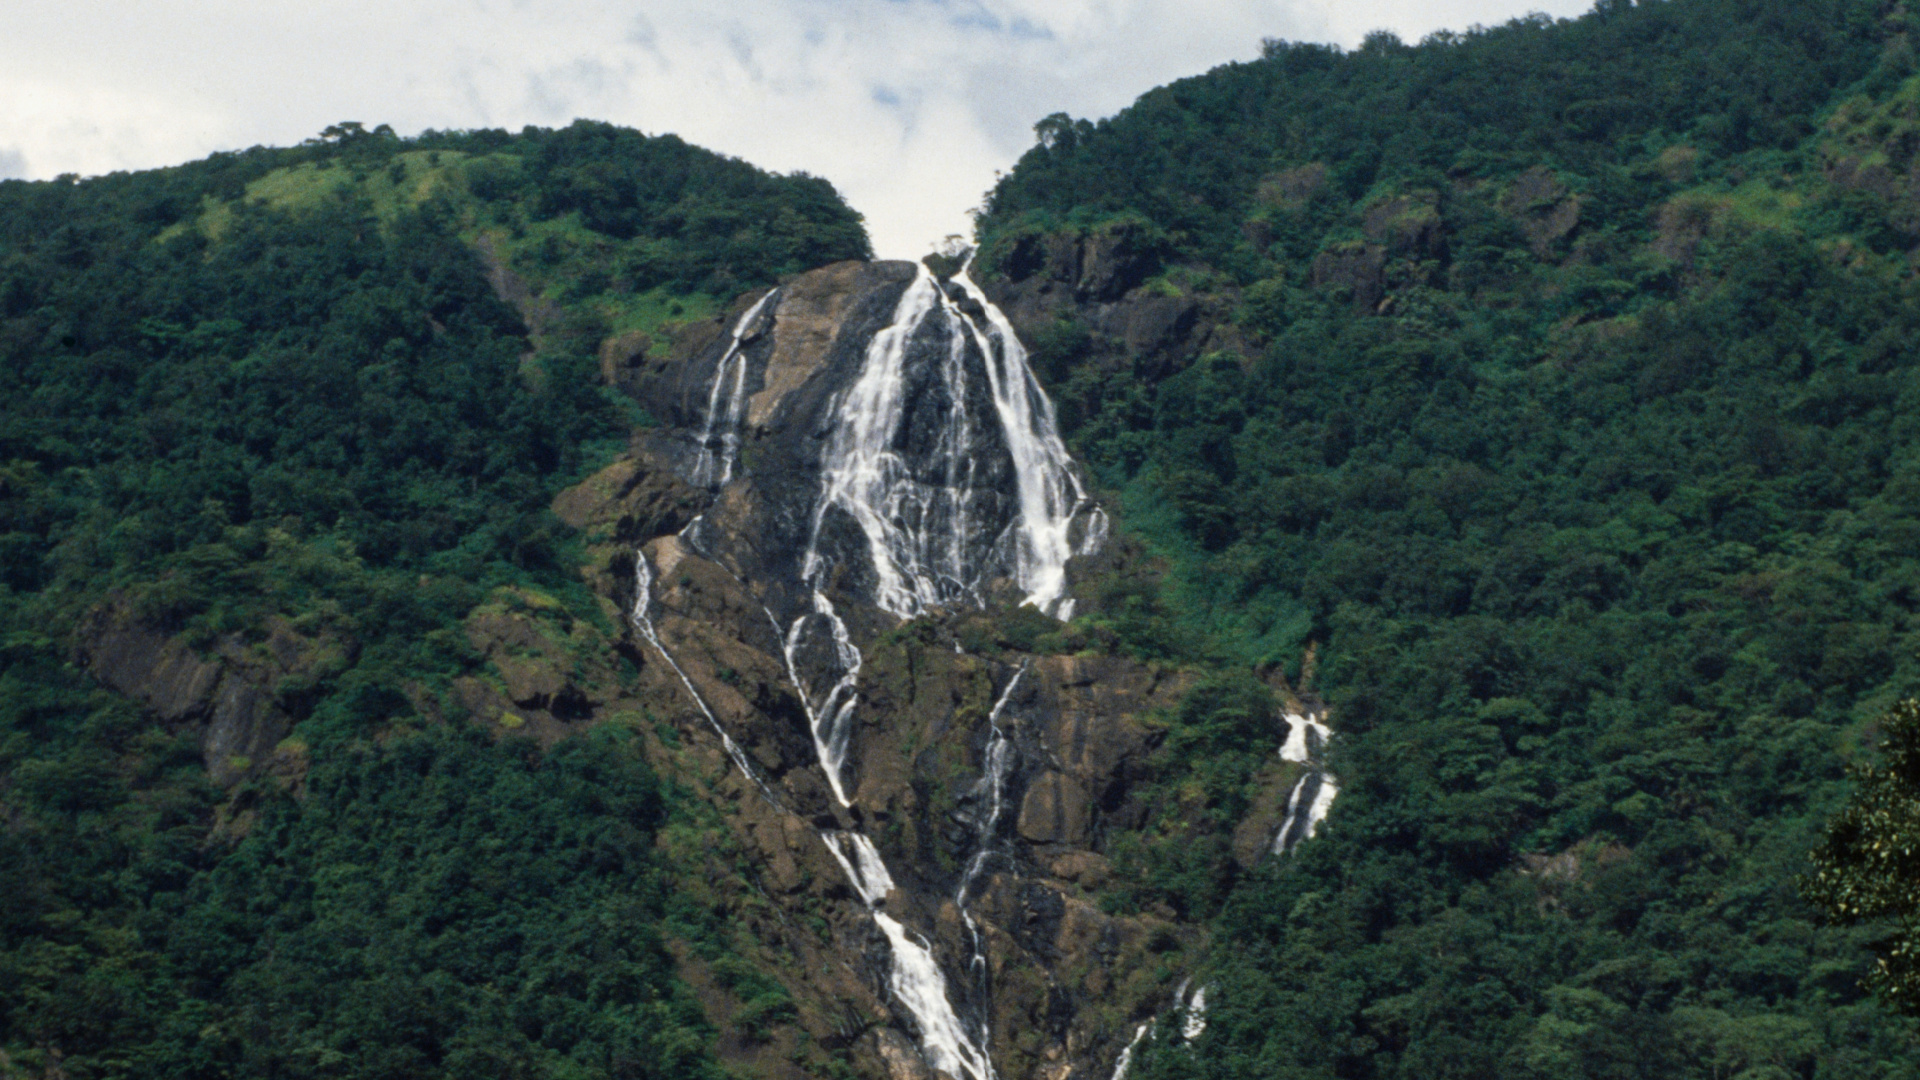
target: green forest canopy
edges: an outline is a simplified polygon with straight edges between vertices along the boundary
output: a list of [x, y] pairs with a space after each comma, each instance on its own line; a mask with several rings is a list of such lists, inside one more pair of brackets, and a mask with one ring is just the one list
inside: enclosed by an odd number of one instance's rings
[[[1115, 843], [1134, 882], [1109, 903], [1162, 903], [1213, 922], [1218, 940], [1206, 1034], [1186, 1047], [1166, 1023], [1136, 1064], [1136, 1077], [1910, 1076], [1920, 1055], [1913, 1030], [1857, 988], [1886, 925], [1827, 926], [1794, 887], [1881, 710], [1917, 689], [1920, 510], [1920, 299], [1914, 159], [1920, 98], [1904, 6], [1846, 0], [1616, 0], [1573, 22], [1538, 17], [1410, 45], [1376, 34], [1355, 51], [1269, 41], [1262, 58], [1159, 88], [1108, 121], [1049, 117], [978, 223], [985, 261], [1018, 278], [1029, 239], [1107, 236], [1152, 273], [1143, 289], [1225, 313], [1250, 347], [1203, 356], [1163, 381], [1110, 359], [1090, 327], [1069, 317], [1038, 335], [1035, 352], [1075, 447], [1167, 572], [1157, 591], [1123, 580], [1091, 599], [1073, 640], [1191, 663], [1292, 663], [1317, 640], [1342, 790], [1325, 833], [1294, 857], [1242, 875], [1225, 847], [1187, 834], [1188, 808]], [[1180, 716], [1216, 767], [1261, 736], [1261, 714], [1229, 680]], [[1217, 821], [1243, 813], [1256, 754], [1204, 781]]]
[[[346, 123], [302, 147], [224, 154], [171, 170], [0, 186], [0, 585], [0, 1044], [0, 1076], [461, 1076], [670, 1077], [717, 1075], [705, 1020], [675, 979], [659, 938], [673, 907], [651, 836], [669, 812], [633, 738], [605, 729], [550, 752], [448, 725], [419, 728], [419, 708], [481, 662], [457, 626], [474, 606], [494, 596], [532, 597], [598, 619], [575, 574], [574, 540], [546, 508], [556, 492], [608, 459], [645, 415], [599, 388], [593, 352], [606, 335], [710, 316], [740, 291], [816, 265], [871, 253], [860, 220], [821, 179], [772, 175], [679, 141], [582, 121], [559, 131], [428, 133], [412, 140]], [[268, 778], [214, 790], [192, 738], [172, 736], [69, 664], [79, 620], [100, 603], [201, 646], [257, 643], [270, 618], [338, 647], [306, 677], [274, 688], [314, 761], [299, 802]], [[489, 272], [518, 278], [527, 315], [497, 297]]]

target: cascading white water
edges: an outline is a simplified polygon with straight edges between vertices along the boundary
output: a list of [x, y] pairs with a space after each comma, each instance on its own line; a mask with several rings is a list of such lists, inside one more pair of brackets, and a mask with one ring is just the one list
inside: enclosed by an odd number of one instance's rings
[[971, 888], [994, 850], [992, 842], [1005, 808], [1005, 783], [1014, 763], [1014, 747], [1012, 739], [999, 725], [999, 721], [1016, 689], [1031, 667], [1031, 660], [1022, 663], [1000, 693], [988, 715], [990, 734], [984, 753], [984, 772], [969, 794], [976, 799], [985, 797], [988, 809], [985, 819], [975, 823], [979, 846], [969, 862], [956, 895], [956, 904], [964, 911]]
[[1310, 716], [1288, 713], [1283, 717], [1289, 728], [1289, 735], [1279, 752], [1281, 759], [1292, 762], [1304, 763], [1314, 760], [1331, 735], [1331, 729], [1315, 715]]
[[1285, 854], [1296, 850], [1299, 845], [1312, 838], [1327, 815], [1338, 790], [1332, 774], [1316, 770], [1303, 775], [1291, 792], [1284, 820], [1277, 833], [1271, 849], [1273, 854]]
[[1138, 1025], [1133, 1036], [1116, 1060], [1114, 1069], [1111, 1075], [1111, 1080], [1125, 1080], [1129, 1072], [1137, 1046], [1152, 1028], [1152, 1021]]
[[717, 487], [726, 484], [731, 478], [741, 442], [740, 426], [745, 414], [747, 362], [744, 352], [745, 341], [764, 308], [778, 297], [779, 290], [775, 289], [762, 296], [737, 321], [732, 331], [730, 344], [717, 364], [709, 394], [705, 420], [690, 478], [694, 486]]
[[1312, 838], [1329, 811], [1338, 791], [1334, 777], [1321, 764], [1322, 754], [1331, 736], [1331, 730], [1316, 710], [1307, 714], [1287, 713], [1284, 718], [1290, 732], [1279, 751], [1279, 756], [1286, 761], [1308, 764], [1311, 769], [1297, 781], [1290, 794], [1284, 818], [1271, 846], [1272, 854], [1292, 853], [1302, 843]]
[[[873, 602], [889, 614], [908, 619], [944, 603], [981, 603], [979, 581], [1001, 563], [1032, 604], [1060, 616], [1070, 616], [1072, 601], [1065, 597], [1065, 565], [1070, 556], [1097, 551], [1107, 532], [1106, 515], [1090, 502], [1059, 437], [1051, 404], [1027, 365], [1026, 353], [1006, 318], [963, 273], [954, 280], [987, 318], [984, 328], [945, 292], [924, 265], [896, 304], [891, 322], [871, 338], [860, 375], [840, 399], [823, 461], [823, 478], [801, 567], [801, 579], [813, 591], [813, 609], [795, 621], [784, 636], [790, 672], [807, 703], [817, 749], [837, 795], [845, 804], [844, 769], [854, 707], [858, 654], [847, 641], [846, 627], [823, 596], [832, 562], [822, 550], [823, 528], [829, 513], [842, 512], [856, 522], [874, 571]], [[983, 548], [973, 543], [976, 464], [969, 453], [979, 419], [967, 415], [969, 343], [973, 344], [987, 374], [997, 431], [1010, 456], [1017, 497], [1015, 510], [994, 541]], [[938, 376], [948, 403], [945, 420], [931, 450], [931, 467], [916, 470], [900, 448], [907, 407], [909, 348], [931, 319], [939, 319], [947, 342]], [[831, 636], [840, 674], [820, 699], [801, 680], [792, 659], [804, 639], [822, 630]], [[1070, 543], [1073, 519], [1084, 512], [1084, 533], [1077, 551]]]
[[1009, 734], [999, 726], [999, 721], [1014, 692], [1031, 667], [1031, 660], [1021, 663], [991, 708], [988, 717], [990, 733], [984, 752], [983, 775], [968, 794], [976, 800], [985, 799], [988, 811], [983, 819], [976, 819], [976, 850], [969, 860], [955, 895], [955, 903], [969, 932], [974, 948], [969, 967], [984, 982], [988, 971], [984, 942], [968, 907], [972, 888], [996, 849], [994, 841], [1005, 806], [1005, 783], [1015, 763], [1015, 747]]
[[[982, 579], [994, 571], [1005, 572], [1037, 608], [1064, 617], [1071, 614], [1064, 569], [1069, 556], [1094, 552], [1107, 532], [1105, 517], [1088, 499], [1056, 430], [1053, 409], [1027, 365], [1025, 351], [1007, 320], [962, 272], [955, 282], [988, 320], [983, 328], [922, 265], [896, 305], [891, 322], [870, 340], [862, 372], [840, 399], [822, 463], [822, 482], [800, 571], [813, 603], [782, 635], [788, 672], [805, 701], [818, 757], [837, 799], [846, 806], [845, 774], [861, 655], [826, 594], [832, 563], [821, 547], [828, 515], [842, 512], [856, 525], [873, 572], [871, 602], [892, 615], [909, 619], [944, 604], [983, 604]], [[874, 882], [892, 882], [871, 843], [855, 833], [839, 833], [829, 843], [894, 948], [889, 988], [915, 1018], [933, 1067], [986, 1080], [993, 1076], [984, 1021], [976, 1038], [958, 1018], [933, 955], [880, 908]], [[992, 709], [982, 789], [988, 810], [955, 900], [974, 941], [971, 969], [986, 977], [984, 947], [967, 905], [971, 890], [992, 852], [992, 839], [1004, 809], [1004, 786], [1013, 764], [1013, 745], [997, 721], [1026, 668], [1019, 669]], [[1011, 460], [1015, 490], [1014, 510], [993, 538], [981, 543], [978, 498], [977, 428], [986, 420], [969, 415], [969, 362], [976, 356], [985, 371], [996, 433]], [[909, 411], [909, 351], [930, 325], [945, 338], [936, 384], [946, 403], [941, 425], [918, 461], [909, 459], [903, 427]], [[821, 695], [802, 678], [796, 655], [818, 633], [830, 644], [832, 684]], [[1070, 541], [1074, 516], [1088, 514], [1079, 550]]]
[[950, 1004], [946, 981], [928, 946], [882, 909], [895, 884], [873, 845], [865, 836], [851, 832], [830, 832], [822, 835], [889, 942], [893, 961], [888, 987], [917, 1021], [929, 1065], [954, 1077], [970, 1077], [974, 1080], [994, 1080], [995, 1074], [983, 1046], [970, 1035]]
[[[1089, 502], [1058, 432], [1053, 407], [1027, 363], [1027, 354], [1005, 314], [990, 302], [968, 274], [972, 259], [953, 279], [982, 310], [989, 324], [984, 329], [969, 317], [964, 321], [988, 361], [986, 365], [996, 410], [1013, 457], [1020, 511], [1007, 537], [1017, 582], [1028, 592], [1026, 602], [1054, 615], [1066, 597], [1066, 561], [1075, 553], [1069, 538], [1073, 517]], [[1104, 514], [1095, 510], [1104, 529]]]
[[[782, 637], [782, 648], [789, 677], [799, 694], [808, 717], [818, 759], [838, 800], [842, 806], [850, 804], [843, 786], [844, 765], [850, 741], [852, 712], [857, 702], [855, 691], [862, 658], [833, 606], [823, 593], [816, 589], [812, 593], [814, 611], [797, 619]], [[804, 684], [796, 662], [796, 653], [812, 621], [817, 619], [828, 627], [838, 676], [817, 707], [813, 703], [809, 688]]]
[[1203, 985], [1196, 989], [1186, 1004], [1182, 1030], [1182, 1038], [1189, 1042], [1198, 1038], [1204, 1033], [1207, 1027], [1207, 987]]
[[[891, 323], [872, 338], [861, 375], [842, 397], [823, 462], [823, 483], [802, 568], [802, 579], [819, 588], [828, 563], [820, 550], [824, 520], [834, 510], [851, 516], [865, 538], [876, 581], [872, 600], [883, 610], [906, 619], [943, 604], [980, 601], [980, 578], [992, 569], [1005, 568], [1033, 605], [1053, 615], [1065, 597], [1065, 566], [1071, 555], [1091, 553], [1105, 535], [1105, 515], [1091, 504], [1057, 431], [1052, 405], [1029, 369], [1026, 352], [1006, 317], [962, 271], [952, 280], [987, 319], [985, 327], [950, 296], [923, 265], [896, 305]], [[969, 342], [976, 348], [987, 378], [999, 434], [1010, 457], [1016, 490], [1016, 510], [981, 559], [971, 545], [976, 468], [969, 454], [978, 420], [967, 414]], [[948, 345], [939, 376], [949, 404], [947, 417], [921, 474], [938, 473], [939, 485], [920, 478], [900, 448], [908, 391], [908, 350], [930, 319], [942, 322]], [[1085, 539], [1077, 552], [1070, 539], [1074, 518], [1087, 511]]]
[[[916, 477], [910, 464], [896, 447], [906, 407], [908, 349], [921, 325], [936, 312], [953, 321], [936, 281], [923, 267], [897, 304], [892, 322], [871, 339], [861, 375], [842, 397], [823, 462], [823, 489], [815, 507], [809, 544], [802, 566], [802, 578], [816, 587], [827, 566], [820, 550], [821, 528], [830, 510], [848, 513], [864, 535], [876, 579], [873, 600], [882, 609], [905, 618], [972, 593], [964, 559], [965, 502], [969, 491], [954, 482], [972, 475], [971, 463], [963, 461], [968, 425], [964, 413], [952, 415], [935, 448], [935, 462], [947, 483], [935, 487]], [[964, 407], [965, 385], [961, 337], [952, 333], [948, 361], [940, 373], [959, 410]]]

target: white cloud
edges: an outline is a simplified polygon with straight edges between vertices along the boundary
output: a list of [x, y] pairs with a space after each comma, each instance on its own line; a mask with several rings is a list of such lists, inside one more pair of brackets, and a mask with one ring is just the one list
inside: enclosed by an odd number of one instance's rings
[[295, 143], [344, 118], [401, 130], [563, 124], [581, 115], [668, 133], [773, 169], [825, 175], [865, 214], [881, 254], [910, 257], [969, 225], [966, 212], [1031, 141], [1031, 123], [1048, 113], [1107, 116], [1153, 86], [1257, 53], [1263, 36], [1356, 43], [1365, 32], [1387, 26], [1412, 41], [1435, 29], [1498, 22], [1533, 8], [1573, 16], [1591, 0], [816, 0], [712, 0], [700, 5], [594, 0], [317, 0], [289, 7], [215, 0], [132, 6], [112, 0], [27, 1], [0, 42], [0, 169], [38, 177], [157, 166], [247, 145]]

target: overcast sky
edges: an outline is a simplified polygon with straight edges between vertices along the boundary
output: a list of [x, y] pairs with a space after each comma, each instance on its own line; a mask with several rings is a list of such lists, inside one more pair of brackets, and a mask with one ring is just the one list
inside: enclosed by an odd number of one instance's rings
[[1258, 54], [1263, 37], [1356, 44], [1365, 33], [1386, 27], [1410, 42], [1436, 30], [1498, 23], [1533, 10], [1565, 18], [1587, 11], [1592, 0], [758, 0], [314, 0], [283, 6], [249, 0], [11, 0], [0, 35], [0, 178], [90, 174], [183, 162], [216, 150], [295, 143], [342, 119], [389, 124], [404, 135], [430, 128], [557, 126], [585, 116], [665, 133], [781, 171], [802, 170], [826, 177], [863, 213], [882, 256], [917, 257], [947, 234], [968, 231], [967, 210], [1032, 141], [1032, 123], [1053, 111], [1094, 118], [1110, 115], [1153, 86]]

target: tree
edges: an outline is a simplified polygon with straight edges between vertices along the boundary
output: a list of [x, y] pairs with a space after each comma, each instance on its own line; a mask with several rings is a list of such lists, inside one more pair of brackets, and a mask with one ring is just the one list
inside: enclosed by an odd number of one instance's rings
[[1830, 825], [1825, 843], [1811, 855], [1816, 871], [1801, 882], [1804, 894], [1832, 918], [1847, 923], [1883, 919], [1895, 921], [1897, 929], [1881, 948], [1882, 956], [1862, 984], [1903, 1012], [1920, 1017], [1920, 700], [1907, 699], [1883, 715], [1882, 764], [1857, 767], [1857, 792]]

